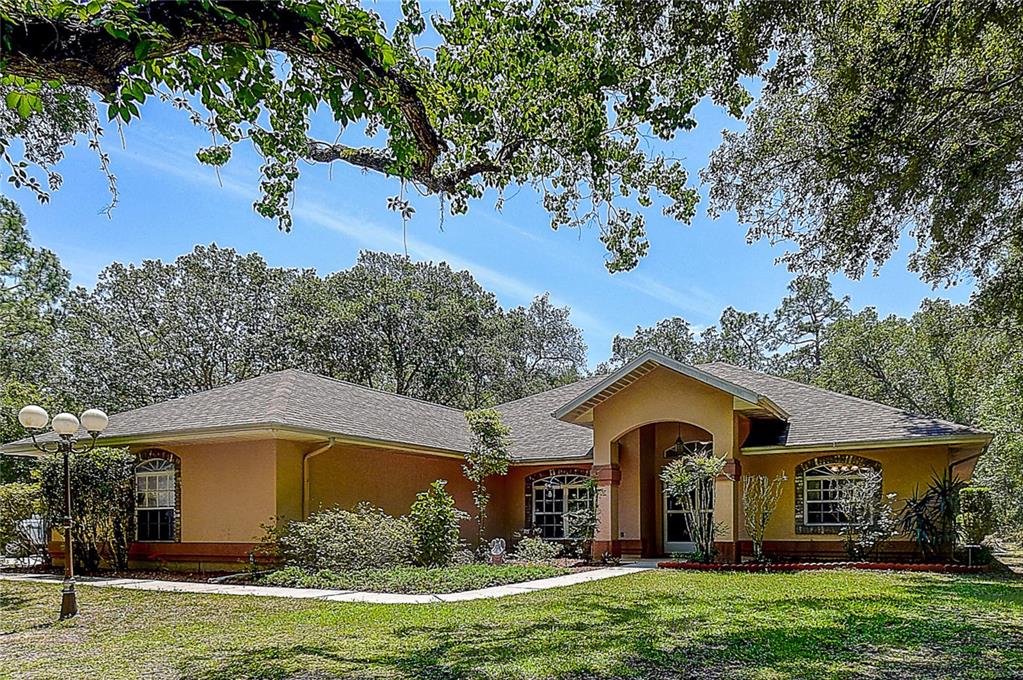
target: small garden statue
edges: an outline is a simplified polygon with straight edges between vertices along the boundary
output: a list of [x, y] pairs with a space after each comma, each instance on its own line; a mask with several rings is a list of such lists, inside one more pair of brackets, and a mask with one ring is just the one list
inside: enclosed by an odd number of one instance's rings
[[493, 538], [490, 543], [490, 563], [496, 565], [504, 564], [506, 549], [506, 541], [502, 538]]

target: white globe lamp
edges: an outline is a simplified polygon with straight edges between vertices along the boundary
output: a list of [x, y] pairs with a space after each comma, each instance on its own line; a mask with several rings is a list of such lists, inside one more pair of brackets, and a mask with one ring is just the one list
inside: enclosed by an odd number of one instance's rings
[[46, 410], [36, 405], [29, 405], [24, 407], [19, 411], [18, 420], [23, 427], [29, 430], [37, 430], [45, 428], [49, 421], [49, 415]]
[[103, 432], [106, 428], [109, 420], [107, 415], [102, 411], [98, 409], [88, 409], [81, 414], [80, 419], [81, 424], [84, 429], [92, 435], [96, 435]]
[[80, 426], [78, 418], [73, 414], [64, 412], [66, 413], [60, 413], [54, 416], [51, 425], [53, 431], [62, 436], [70, 436], [75, 434], [78, 430]]

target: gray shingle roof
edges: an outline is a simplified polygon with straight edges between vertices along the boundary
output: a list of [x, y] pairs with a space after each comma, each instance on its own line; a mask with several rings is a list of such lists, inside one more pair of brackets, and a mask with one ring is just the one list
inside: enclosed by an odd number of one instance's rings
[[[266, 427], [291, 428], [463, 453], [469, 448], [469, 432], [461, 410], [292, 369], [244, 380], [234, 384], [112, 415], [103, 440], [125, 440], [186, 432]], [[524, 460], [581, 458], [588, 456], [593, 438], [590, 429], [554, 420], [549, 413], [587, 387], [595, 379], [587, 379], [497, 407], [511, 431], [511, 458]]]
[[981, 430], [951, 422], [919, 415], [896, 408], [721, 362], [698, 365], [702, 370], [747, 388], [767, 395], [789, 414], [788, 425], [779, 444], [787, 446], [798, 446], [849, 442], [894, 440], [988, 434]]
[[285, 427], [462, 452], [468, 448], [468, 432], [462, 411], [292, 369], [264, 375], [222, 387], [112, 415], [103, 439], [140, 437], [201, 430], [226, 430], [251, 427]]
[[581, 380], [570, 384], [497, 406], [503, 421], [511, 430], [512, 443], [510, 450], [513, 458], [523, 460], [563, 459], [588, 457], [592, 449], [592, 432], [589, 428], [557, 420], [552, 414], [557, 408], [570, 401], [600, 381], [603, 377], [599, 376]]
[[[456, 409], [291, 369], [258, 377], [231, 385], [113, 415], [103, 438], [119, 441], [177, 433], [267, 427], [289, 428], [464, 453], [469, 445], [469, 434], [463, 413]], [[778, 444], [793, 446], [987, 434], [974, 428], [924, 416], [723, 363], [698, 365], [698, 369], [771, 398], [790, 415]], [[554, 418], [552, 413], [600, 383], [604, 376], [597, 376], [497, 406], [512, 436], [510, 451], [514, 460], [524, 461], [586, 458], [592, 451], [592, 430]], [[24, 450], [27, 439], [3, 447]]]

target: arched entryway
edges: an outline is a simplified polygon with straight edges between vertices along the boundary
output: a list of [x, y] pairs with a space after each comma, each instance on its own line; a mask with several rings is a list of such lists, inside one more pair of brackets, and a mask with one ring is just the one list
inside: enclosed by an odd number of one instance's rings
[[[618, 510], [620, 539], [623, 553], [648, 557], [691, 552], [694, 548], [688, 529], [687, 518], [679, 504], [665, 494], [660, 477], [663, 467], [679, 456], [705, 454], [714, 450], [714, 436], [707, 430], [694, 424], [678, 421], [662, 421], [639, 426], [619, 437], [617, 441], [621, 480], [619, 488]], [[713, 521], [713, 514], [708, 514], [705, 521]]]

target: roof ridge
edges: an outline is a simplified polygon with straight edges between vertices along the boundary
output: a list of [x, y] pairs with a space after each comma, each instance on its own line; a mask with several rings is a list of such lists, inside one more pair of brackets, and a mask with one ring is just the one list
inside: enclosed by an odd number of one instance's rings
[[216, 392], [222, 392], [253, 381], [265, 379], [292, 369], [286, 369], [281, 371], [276, 371], [253, 376], [222, 385], [206, 389], [179, 395], [133, 408], [117, 412], [120, 413], [127, 413], [171, 402], [188, 399], [202, 395], [207, 395]]
[[724, 362], [711, 362], [705, 365], [722, 364], [745, 372], [788, 383], [800, 387], [828, 393], [844, 399], [866, 404], [902, 414], [907, 414], [915, 417], [971, 429], [978, 429], [971, 425], [957, 422], [920, 413], [872, 400], [844, 393], [770, 373], [760, 371]]
[[395, 397], [428, 405], [464, 413], [465, 409], [455, 407], [428, 400], [368, 386], [342, 379], [311, 372], [296, 368], [288, 368], [277, 373], [290, 372], [295, 372], [315, 378], [327, 381], [341, 384], [393, 397]]
[[494, 405], [494, 408], [498, 408], [534, 398], [538, 396], [576, 385], [581, 382], [606, 377], [599, 375], [590, 375], [583, 378], [580, 378], [570, 383], [551, 388], [538, 392]]

